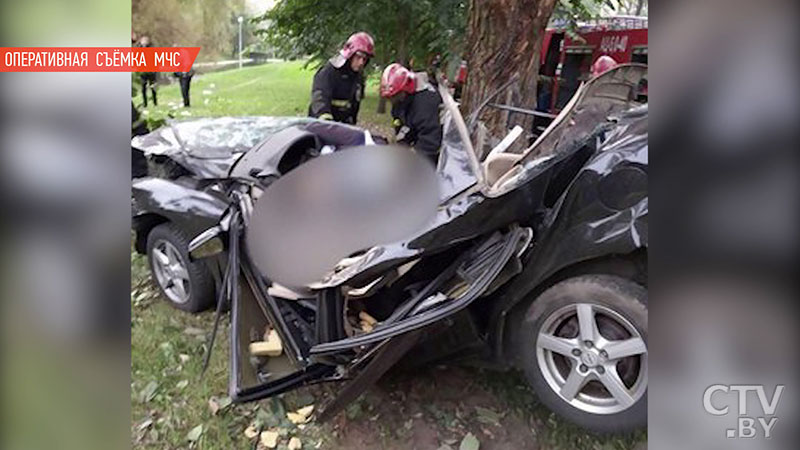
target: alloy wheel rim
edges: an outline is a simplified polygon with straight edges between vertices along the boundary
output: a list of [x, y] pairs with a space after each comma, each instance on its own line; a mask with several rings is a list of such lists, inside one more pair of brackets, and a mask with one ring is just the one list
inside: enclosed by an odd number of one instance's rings
[[151, 256], [152, 266], [159, 286], [168, 298], [175, 303], [179, 304], [183, 304], [189, 301], [190, 297], [190, 288], [188, 270], [177, 248], [172, 244], [165, 240], [160, 240], [154, 245]]
[[594, 414], [615, 414], [628, 409], [640, 399], [647, 389], [647, 346], [640, 332], [625, 317], [605, 306], [589, 303], [577, 303], [560, 308], [547, 317], [536, 340], [536, 351], [539, 370], [551, 389], [563, 400], [579, 410]]

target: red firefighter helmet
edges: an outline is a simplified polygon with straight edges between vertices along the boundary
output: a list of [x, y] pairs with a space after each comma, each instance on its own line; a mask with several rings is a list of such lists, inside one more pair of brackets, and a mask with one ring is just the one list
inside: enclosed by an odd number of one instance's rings
[[618, 66], [618, 62], [611, 57], [607, 55], [602, 55], [592, 64], [591, 71], [592, 77], [595, 77], [601, 74]]
[[366, 32], [359, 32], [353, 34], [348, 38], [340, 52], [341, 56], [348, 59], [357, 52], [363, 52], [369, 57], [374, 57], [374, 42], [372, 37]]
[[391, 97], [402, 91], [410, 93], [414, 93], [415, 89], [415, 75], [400, 64], [396, 63], [392, 63], [385, 68], [382, 75], [380, 85], [380, 95], [385, 98]]

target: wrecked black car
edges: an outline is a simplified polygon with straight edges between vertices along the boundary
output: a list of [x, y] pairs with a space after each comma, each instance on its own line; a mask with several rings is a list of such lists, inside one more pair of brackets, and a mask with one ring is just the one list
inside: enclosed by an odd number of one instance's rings
[[648, 193], [647, 105], [635, 103], [638, 86], [647, 73], [644, 66], [627, 63], [585, 83], [551, 125], [530, 145], [514, 152], [511, 143], [522, 135], [517, 128], [496, 144], [471, 137], [478, 134], [477, 113], [466, 123], [451, 96], [441, 89], [445, 109], [443, 143], [436, 172], [439, 179], [438, 207], [432, 220], [404, 239], [371, 247], [342, 259], [317, 281], [303, 286], [281, 286], [260, 270], [247, 250], [248, 221], [258, 196], [303, 163], [342, 148], [374, 144], [377, 139], [358, 127], [301, 118], [269, 118], [205, 119], [176, 123], [134, 140], [132, 145], [144, 151], [150, 162], [150, 176], [133, 181], [133, 222], [137, 251], [147, 254], [155, 280], [172, 306], [191, 312], [217, 306], [218, 314], [231, 307], [230, 396], [237, 402], [258, 400], [315, 382], [344, 381], [337, 397], [317, 413], [319, 421], [332, 417], [413, 349], [415, 364], [446, 358], [480, 357], [504, 368], [521, 368], [542, 402], [567, 419], [594, 431], [617, 432], [645, 425], [647, 413], [647, 303]]

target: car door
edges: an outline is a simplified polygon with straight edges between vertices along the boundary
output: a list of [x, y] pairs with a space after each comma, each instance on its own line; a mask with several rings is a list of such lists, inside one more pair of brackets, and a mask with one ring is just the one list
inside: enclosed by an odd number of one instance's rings
[[[234, 402], [249, 402], [272, 396], [332, 377], [334, 373], [333, 366], [312, 361], [308, 356], [311, 336], [309, 316], [299, 309], [302, 305], [293, 305], [271, 296], [266, 289], [266, 281], [251, 262], [245, 246], [239, 246], [235, 238], [231, 242], [235, 252], [230, 256], [229, 274], [237, 274], [237, 280], [231, 292], [230, 366], [229, 395]], [[239, 233], [233, 228], [231, 233]]]

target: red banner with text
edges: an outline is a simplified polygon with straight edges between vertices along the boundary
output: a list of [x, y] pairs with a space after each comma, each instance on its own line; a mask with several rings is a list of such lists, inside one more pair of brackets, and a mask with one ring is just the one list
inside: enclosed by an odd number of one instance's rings
[[0, 47], [0, 72], [189, 72], [200, 50], [201, 47], [36, 47]]

